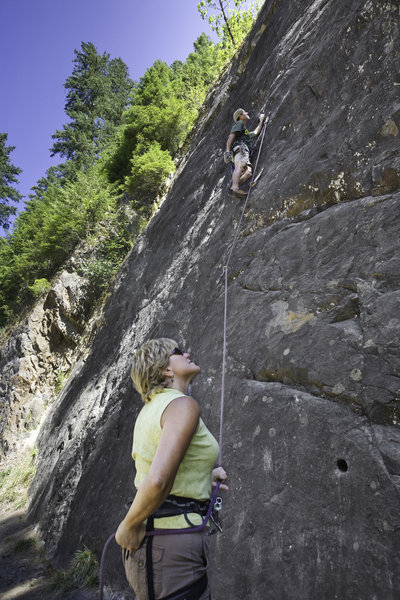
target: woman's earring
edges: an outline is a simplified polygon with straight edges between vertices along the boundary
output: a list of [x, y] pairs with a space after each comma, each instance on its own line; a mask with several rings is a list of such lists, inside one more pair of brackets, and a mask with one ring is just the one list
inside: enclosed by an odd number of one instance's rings
[[173, 383], [174, 381], [174, 377], [173, 375], [170, 379], [170, 383]]

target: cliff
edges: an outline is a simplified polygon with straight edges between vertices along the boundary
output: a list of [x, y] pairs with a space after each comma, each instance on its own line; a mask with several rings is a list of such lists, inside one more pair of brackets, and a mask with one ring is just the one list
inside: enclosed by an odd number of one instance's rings
[[[78, 364], [41, 431], [38, 473], [32, 487], [31, 517], [38, 521], [48, 549], [62, 562], [82, 543], [99, 552], [132, 500], [134, 471], [130, 453], [132, 428], [141, 403], [130, 382], [129, 371], [133, 350], [145, 339], [165, 334], [191, 350], [203, 370], [192, 391], [202, 406], [203, 417], [215, 434], [218, 430], [223, 304], [222, 272], [241, 210], [241, 202], [226, 196], [229, 176], [221, 155], [236, 107], [249, 109], [252, 126], [263, 108], [270, 117], [258, 167], [264, 171], [252, 194], [230, 265], [228, 299], [227, 391], [223, 455], [231, 486], [224, 500], [224, 534], [213, 539], [213, 586], [215, 597], [235, 599], [314, 600], [399, 597], [399, 486], [400, 464], [399, 395], [399, 284], [398, 231], [400, 174], [399, 137], [399, 6], [397, 1], [267, 0], [247, 41], [207, 103], [182, 169], [165, 201], [124, 264], [104, 313], [104, 324], [98, 332], [87, 355]], [[106, 578], [116, 589], [125, 586], [117, 548], [109, 556]]]
[[88, 297], [85, 291], [84, 280], [75, 273], [66, 270], [61, 272], [54, 282], [52, 289], [37, 301], [32, 311], [19, 326], [17, 326], [1, 350], [0, 361], [1, 382], [0, 387], [0, 455], [16, 450], [27, 433], [37, 427], [45, 409], [54, 399], [58, 387], [66, 376], [75, 360], [77, 355], [82, 354], [82, 335], [86, 328], [89, 311]]
[[90, 250], [80, 244], [62, 270], [53, 279], [50, 290], [42, 294], [37, 300], [33, 308], [14, 329], [0, 350], [0, 459], [5, 457], [10, 462], [26, 443], [31, 444], [45, 412], [49, 409], [79, 358], [85, 356], [91, 341], [102, 321], [101, 312], [101, 292], [92, 286], [87, 277], [78, 274], [77, 269], [81, 270], [82, 263], [90, 254]]

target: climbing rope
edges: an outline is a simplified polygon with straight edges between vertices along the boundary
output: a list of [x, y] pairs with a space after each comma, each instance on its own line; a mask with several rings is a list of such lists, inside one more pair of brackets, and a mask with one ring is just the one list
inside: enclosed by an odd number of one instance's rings
[[112, 541], [115, 537], [115, 533], [113, 533], [108, 539], [105, 544], [102, 553], [99, 571], [99, 593], [98, 598], [99, 600], [103, 600], [104, 575], [105, 567], [105, 561], [107, 552], [110, 545]]
[[235, 231], [235, 234], [226, 263], [224, 267], [224, 270], [228, 268], [234, 247], [235, 247], [241, 227], [241, 225], [251, 192], [253, 182], [255, 178], [260, 155], [263, 144], [266, 128], [266, 122], [265, 120], [262, 130], [260, 134], [260, 143], [258, 151], [255, 165], [249, 188], [246, 196], [244, 204], [239, 221]]
[[223, 331], [222, 375], [221, 386], [220, 417], [219, 444], [219, 452], [218, 465], [222, 466], [223, 426], [224, 409], [225, 399], [225, 384], [226, 362], [227, 332], [228, 293], [228, 269], [232, 254], [240, 232], [242, 222], [251, 192], [252, 188], [252, 184], [256, 175], [259, 158], [263, 144], [265, 135], [267, 120], [265, 120], [262, 129], [260, 136], [260, 143], [252, 176], [241, 214], [230, 249], [226, 263], [223, 268], [223, 272], [220, 278], [224, 277], [224, 308]]
[[[219, 447], [218, 466], [222, 466], [223, 428], [225, 396], [226, 353], [227, 343], [227, 324], [228, 302], [228, 269], [232, 254], [240, 232], [242, 222], [251, 192], [254, 179], [256, 174], [259, 158], [264, 140], [267, 120], [265, 120], [260, 135], [260, 143], [252, 176], [241, 214], [230, 249], [226, 263], [223, 268], [223, 272], [220, 278], [224, 277], [224, 308], [223, 331], [222, 373], [221, 388], [220, 413], [219, 442]], [[211, 517], [213, 509], [216, 503], [220, 484], [219, 480], [212, 495], [207, 512], [201, 524], [197, 526], [183, 529], [170, 529], [150, 531], [146, 532], [146, 536], [189, 533], [198, 532], [203, 530]], [[111, 543], [115, 536], [114, 532], [108, 539], [103, 549], [100, 565], [99, 574], [99, 593], [98, 600], [103, 600], [104, 575], [106, 554]]]
[[219, 447], [218, 466], [222, 466], [222, 453], [223, 431], [223, 417], [224, 413], [225, 391], [225, 383], [226, 361], [226, 348], [227, 344], [226, 340], [227, 330], [227, 325], [228, 287], [228, 279], [227, 275], [228, 271], [228, 264], [223, 267], [224, 285], [224, 309], [223, 332], [223, 342], [222, 365], [221, 397], [220, 404], [220, 417], [219, 440]]

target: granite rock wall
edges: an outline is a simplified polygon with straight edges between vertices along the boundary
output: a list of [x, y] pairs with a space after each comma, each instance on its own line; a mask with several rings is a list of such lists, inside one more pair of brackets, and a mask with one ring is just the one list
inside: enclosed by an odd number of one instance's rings
[[[62, 563], [83, 543], [100, 553], [105, 540], [116, 528], [132, 498], [134, 471], [130, 453], [132, 427], [142, 404], [128, 377], [133, 350], [148, 337], [171, 336], [191, 351], [203, 370], [192, 387], [208, 426], [217, 434], [221, 377], [223, 293], [222, 273], [243, 205], [226, 194], [230, 176], [221, 158], [234, 110], [239, 106], [249, 109], [252, 127], [263, 109], [270, 118], [258, 165], [263, 175], [252, 192], [229, 267], [226, 394], [223, 461], [229, 474], [230, 492], [224, 495], [224, 533], [212, 540], [213, 598], [272, 600], [394, 600], [400, 596], [399, 482], [400, 470], [399, 388], [400, 272], [398, 233], [400, 189], [399, 1], [267, 0], [247, 41], [208, 100], [183, 165], [163, 205], [124, 264], [104, 314], [104, 324], [85, 359], [79, 363], [41, 432], [39, 471], [32, 487], [31, 517], [38, 521], [49, 551]], [[116, 546], [110, 551], [106, 579], [116, 590], [125, 586]]]

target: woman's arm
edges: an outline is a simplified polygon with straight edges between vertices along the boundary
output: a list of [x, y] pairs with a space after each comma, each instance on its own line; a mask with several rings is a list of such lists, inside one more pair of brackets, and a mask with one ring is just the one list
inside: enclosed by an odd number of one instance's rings
[[140, 545], [145, 534], [145, 528], [143, 521], [147, 518], [160, 506], [170, 493], [179, 467], [193, 436], [198, 428], [200, 412], [199, 405], [193, 398], [185, 396], [172, 401], [165, 410], [161, 419], [162, 432], [159, 444], [154, 458], [148, 473], [139, 488], [132, 504], [126, 516], [119, 526], [116, 535], [116, 541], [121, 547], [131, 550], [137, 549]]

